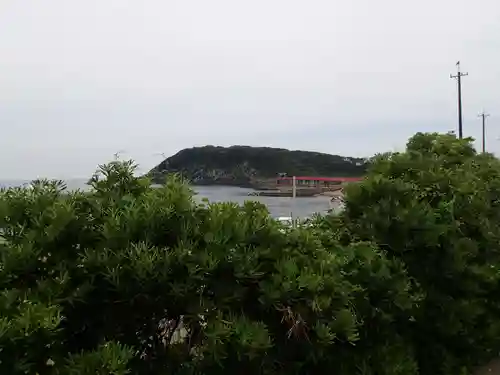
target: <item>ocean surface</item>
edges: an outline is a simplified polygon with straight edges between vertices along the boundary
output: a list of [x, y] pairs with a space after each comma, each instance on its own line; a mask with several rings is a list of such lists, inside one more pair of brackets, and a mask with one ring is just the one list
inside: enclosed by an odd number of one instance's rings
[[[287, 197], [264, 197], [248, 196], [248, 193], [255, 190], [250, 189], [226, 186], [196, 186], [192, 189], [198, 193], [194, 198], [198, 201], [206, 197], [210, 202], [233, 202], [241, 204], [248, 200], [259, 201], [267, 206], [271, 215], [275, 217], [286, 216], [291, 216], [299, 218], [305, 218], [317, 213], [325, 213], [330, 209], [340, 209], [339, 205], [333, 205], [330, 201], [331, 198], [323, 196], [313, 197], [302, 197], [294, 199]], [[82, 179], [66, 180], [68, 189], [73, 190], [80, 189], [85, 190], [89, 188], [86, 184], [87, 180]], [[28, 181], [0, 181], [0, 187], [9, 187], [22, 186], [30, 183]]]

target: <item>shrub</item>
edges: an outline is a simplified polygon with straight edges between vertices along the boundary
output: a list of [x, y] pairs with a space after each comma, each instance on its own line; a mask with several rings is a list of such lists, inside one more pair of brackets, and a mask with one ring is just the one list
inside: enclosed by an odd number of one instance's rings
[[402, 262], [387, 257], [386, 252], [370, 242], [340, 244], [333, 229], [301, 228], [284, 233], [262, 205], [249, 202], [242, 206], [231, 204], [195, 204], [190, 189], [174, 176], [159, 188], [151, 188], [148, 179], [133, 177], [133, 163], [114, 162], [101, 167], [101, 173], [90, 180], [90, 192], [67, 192], [63, 185], [47, 181], [35, 182], [31, 189], [10, 189], [0, 193], [0, 216], [2, 232], [0, 285], [3, 291], [0, 296], [0, 374], [288, 374], [321, 373], [332, 370], [339, 374], [417, 374], [412, 343], [407, 341], [403, 330], [393, 329], [407, 324], [420, 297], [406, 275]]
[[500, 262], [500, 162], [490, 154], [477, 154], [471, 145], [472, 139], [457, 140], [453, 135], [418, 134], [409, 140], [406, 152], [381, 155], [376, 158], [364, 182], [347, 189], [345, 210], [341, 218], [347, 231], [361, 240], [374, 241], [392, 257], [404, 263], [411, 278], [417, 281], [425, 296], [417, 312], [412, 334], [421, 374], [458, 374], [463, 369], [488, 360], [497, 355], [500, 349], [499, 290], [500, 275], [498, 266]]
[[345, 211], [338, 216], [316, 217], [306, 225], [284, 231], [263, 206], [252, 201], [240, 206], [230, 203], [196, 203], [188, 186], [174, 175], [162, 186], [154, 189], [147, 178], [135, 178], [132, 162], [111, 162], [90, 179], [90, 192], [67, 192], [62, 182], [36, 181], [29, 187], [0, 191], [0, 374], [153, 374], [206, 375], [240, 374], [439, 375], [456, 375], [496, 355], [500, 348], [497, 294], [499, 282], [498, 263], [500, 164], [492, 155], [477, 155], [468, 140], [458, 140], [449, 135], [418, 134], [408, 142], [407, 152], [376, 156], [365, 182], [348, 187]]

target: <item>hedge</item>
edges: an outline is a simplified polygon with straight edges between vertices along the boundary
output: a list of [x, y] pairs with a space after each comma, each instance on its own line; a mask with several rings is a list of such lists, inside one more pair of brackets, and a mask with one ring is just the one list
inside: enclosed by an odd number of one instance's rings
[[248, 202], [241, 206], [230, 203], [196, 203], [188, 184], [172, 175], [161, 188], [153, 188], [147, 178], [134, 177], [134, 163], [116, 161], [100, 167], [99, 173], [91, 178], [89, 192], [69, 192], [60, 181], [35, 181], [30, 188], [7, 189], [0, 192], [0, 374], [228, 374], [449, 375], [466, 374], [477, 365], [497, 356], [500, 349], [499, 263], [500, 215], [500, 164], [492, 155], [475, 153], [470, 139], [458, 140], [451, 135], [417, 134], [409, 141], [406, 152], [375, 156], [364, 182], [347, 188], [345, 209], [340, 215], [316, 217], [309, 226], [284, 230], [261, 203]]

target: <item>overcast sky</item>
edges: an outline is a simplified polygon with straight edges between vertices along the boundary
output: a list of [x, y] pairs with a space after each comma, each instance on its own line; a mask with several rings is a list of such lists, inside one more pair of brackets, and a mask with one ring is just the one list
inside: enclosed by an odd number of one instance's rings
[[480, 139], [481, 125], [477, 115], [483, 108], [490, 112], [488, 138], [490, 151], [500, 151], [500, 30], [500, 2], [496, 0], [423, 0], [415, 1], [393, 0], [59, 0], [0, 0], [0, 179], [31, 178], [42, 176], [60, 178], [87, 177], [101, 163], [109, 161], [118, 150], [126, 150], [123, 157], [134, 158], [145, 171], [162, 160], [158, 153], [170, 155], [184, 148], [209, 144], [218, 145], [245, 144], [320, 151], [350, 156], [369, 156], [376, 152], [403, 148], [408, 136], [418, 131], [447, 131], [457, 128], [456, 83], [449, 78], [458, 59], [469, 76], [463, 79], [464, 133]]

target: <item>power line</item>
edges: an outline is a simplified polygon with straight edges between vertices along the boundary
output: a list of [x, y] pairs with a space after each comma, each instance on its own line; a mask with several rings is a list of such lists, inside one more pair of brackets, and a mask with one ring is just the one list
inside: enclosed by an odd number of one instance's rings
[[466, 76], [469, 74], [467, 73], [462, 73], [460, 70], [460, 62], [459, 60], [456, 64], [457, 68], [457, 75], [454, 75], [450, 74], [450, 78], [457, 79], [458, 91], [458, 126], [459, 136], [460, 140], [463, 136], [462, 121], [462, 105], [461, 84], [461, 77]]
[[482, 113], [477, 116], [482, 118], [482, 152], [485, 153], [485, 128], [486, 118], [491, 116], [483, 111]]

